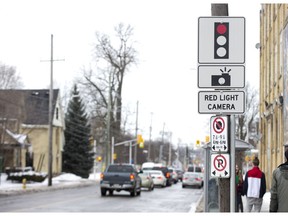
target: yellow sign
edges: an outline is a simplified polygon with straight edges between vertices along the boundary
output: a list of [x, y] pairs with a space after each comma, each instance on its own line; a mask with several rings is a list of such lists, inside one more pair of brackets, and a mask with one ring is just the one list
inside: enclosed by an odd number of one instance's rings
[[113, 155], [113, 159], [116, 160], [117, 158], [117, 154], [115, 152]]

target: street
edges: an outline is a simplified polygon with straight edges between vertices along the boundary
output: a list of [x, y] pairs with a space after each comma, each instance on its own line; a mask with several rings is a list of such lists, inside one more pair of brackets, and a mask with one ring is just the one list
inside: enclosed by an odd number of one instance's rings
[[196, 204], [200, 198], [203, 189], [189, 188], [182, 188], [181, 181], [169, 187], [163, 188], [155, 188], [154, 191], [147, 191], [146, 189], [142, 189], [140, 196], [133, 197], [132, 198], [128, 192], [116, 192], [111, 196], [101, 197], [100, 192], [99, 184], [92, 186], [70, 189], [58, 190], [19, 195], [5, 196], [0, 196], [0, 212], [115, 212], [184, 212], [189, 212]]

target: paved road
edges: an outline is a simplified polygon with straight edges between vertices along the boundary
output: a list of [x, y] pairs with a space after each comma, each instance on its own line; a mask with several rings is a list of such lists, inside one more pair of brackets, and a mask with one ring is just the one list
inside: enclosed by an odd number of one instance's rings
[[129, 193], [124, 191], [119, 193], [115, 192], [113, 196], [108, 196], [102, 197], [101, 198], [99, 184], [85, 187], [32, 193], [19, 195], [5, 196], [0, 196], [0, 211], [3, 212], [187, 212], [191, 211], [191, 208], [195, 208], [198, 201], [202, 194], [202, 189], [188, 188], [183, 189], [181, 183], [179, 183], [166, 188], [156, 188], [150, 192], [142, 189], [141, 195], [136, 197], [130, 197]]

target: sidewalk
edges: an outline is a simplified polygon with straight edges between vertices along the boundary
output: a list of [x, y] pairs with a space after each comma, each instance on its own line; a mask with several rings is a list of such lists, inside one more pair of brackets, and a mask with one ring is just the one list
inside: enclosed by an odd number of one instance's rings
[[[267, 212], [267, 213], [269, 212], [270, 198], [270, 192], [266, 192], [263, 198], [263, 202], [261, 210], [261, 212]], [[198, 207], [197, 205], [195, 212], [204, 212], [204, 194], [200, 199], [198, 203]], [[244, 213], [247, 212], [246, 207], [246, 196], [242, 196], [242, 200], [244, 209]], [[254, 210], [255, 209], [252, 209], [252, 213]]]

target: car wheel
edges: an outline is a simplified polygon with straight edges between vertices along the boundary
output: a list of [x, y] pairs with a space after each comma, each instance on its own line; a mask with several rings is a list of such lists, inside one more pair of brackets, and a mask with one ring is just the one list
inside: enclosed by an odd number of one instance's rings
[[109, 190], [109, 195], [112, 196], [113, 194], [113, 190]]
[[134, 187], [130, 193], [130, 196], [135, 197], [137, 195], [137, 191], [136, 186], [135, 189]]
[[101, 188], [101, 195], [104, 196], [106, 195], [106, 189]]
[[137, 195], [140, 196], [141, 194], [141, 188], [139, 188], [138, 192], [137, 190]]

